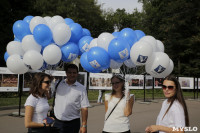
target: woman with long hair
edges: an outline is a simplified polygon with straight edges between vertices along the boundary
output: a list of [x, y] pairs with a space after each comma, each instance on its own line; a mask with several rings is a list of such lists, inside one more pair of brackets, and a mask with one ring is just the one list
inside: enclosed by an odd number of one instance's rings
[[124, 97], [125, 85], [125, 78], [120, 75], [115, 75], [111, 78], [112, 92], [113, 93], [109, 93], [105, 94], [105, 111], [106, 111], [104, 124], [103, 133], [126, 133], [130, 133], [130, 125], [128, 115], [129, 117], [132, 113], [132, 109], [134, 101], [134, 94], [130, 95], [129, 91], [128, 94], [128, 96]]
[[29, 129], [28, 130], [29, 133], [34, 132], [44, 132], [46, 131], [45, 127], [51, 125], [44, 119], [48, 117], [47, 116], [49, 108], [48, 99], [49, 99], [51, 94], [50, 95], [51, 89], [50, 91], [51, 76], [47, 74], [43, 73], [36, 73], [33, 78], [31, 87], [30, 88], [30, 94], [27, 99], [25, 103], [25, 127]]
[[[165, 96], [167, 99], [163, 102], [162, 107], [158, 116], [157, 119], [156, 125], [152, 125], [148, 127], [147, 127], [145, 131], [148, 133], [156, 132], [163, 133], [168, 133], [185, 132], [181, 130], [188, 125], [189, 127], [189, 119], [187, 107], [183, 96], [180, 84], [176, 77], [169, 75], [164, 80], [162, 86], [163, 92]], [[178, 128], [178, 132], [177, 130]]]

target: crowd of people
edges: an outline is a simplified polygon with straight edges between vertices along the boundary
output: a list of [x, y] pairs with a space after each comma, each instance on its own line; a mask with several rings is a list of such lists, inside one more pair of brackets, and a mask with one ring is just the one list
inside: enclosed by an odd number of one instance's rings
[[[36, 73], [32, 81], [32, 85], [30, 90], [30, 94], [25, 103], [25, 127], [28, 128], [28, 133], [46, 133], [50, 132], [57, 133], [87, 133], [88, 106], [90, 106], [87, 94], [86, 88], [81, 84], [77, 80], [79, 70], [77, 66], [73, 64], [64, 65], [64, 69], [66, 73], [66, 79], [56, 80], [58, 81], [52, 81], [52, 77], [50, 75], [43, 73]], [[125, 91], [125, 78], [120, 75], [113, 75], [110, 82], [112, 87], [112, 93], [106, 93], [104, 101], [105, 109], [105, 113], [104, 126], [101, 133], [131, 133], [130, 128], [129, 116], [132, 114], [132, 111], [135, 100], [135, 96], [129, 92]], [[173, 76], [167, 76], [163, 81], [162, 85], [163, 93], [167, 99], [163, 103], [159, 115], [158, 114], [156, 125], [149, 125], [143, 132], [150, 133], [156, 132], [163, 133], [179, 132], [177, 131], [173, 131], [173, 127], [180, 128], [184, 127], [189, 126], [189, 118], [186, 104], [183, 97], [180, 85], [177, 79]], [[51, 98], [53, 98], [53, 107], [52, 111], [54, 112], [54, 116], [49, 116], [50, 107], [47, 101]], [[102, 99], [103, 91], [100, 99]], [[101, 100], [97, 102], [103, 103]]]

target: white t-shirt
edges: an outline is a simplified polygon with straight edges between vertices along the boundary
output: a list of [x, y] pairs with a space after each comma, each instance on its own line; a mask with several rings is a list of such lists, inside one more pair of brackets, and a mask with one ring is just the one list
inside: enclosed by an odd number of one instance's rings
[[[185, 127], [185, 118], [184, 111], [182, 105], [177, 101], [179, 100], [175, 100], [171, 107], [167, 113], [164, 118], [163, 117], [164, 115], [170, 104], [170, 103], [167, 102], [167, 98], [165, 101], [163, 101], [162, 107], [158, 116], [157, 119], [156, 125], [160, 125], [168, 127]], [[161, 131], [160, 131], [159, 133], [166, 133]], [[163, 121], [162, 119], [163, 118]]]
[[[108, 93], [106, 94], [105, 95], [105, 101], [108, 101], [108, 109], [105, 115], [105, 118], [103, 131], [110, 132], [122, 132], [130, 130], [130, 127], [129, 118], [124, 115], [124, 111], [126, 104], [126, 102], [125, 97], [123, 97], [107, 120], [106, 119], [114, 107], [120, 99], [121, 98], [112, 97], [111, 101], [110, 99], [111, 95], [112, 94]], [[132, 94], [131, 95], [132, 97]]]
[[58, 86], [57, 88], [55, 102], [54, 110], [56, 118], [60, 120], [67, 121], [74, 120], [72, 119], [80, 118], [80, 109], [83, 108], [88, 107], [90, 106], [87, 95], [86, 90], [86, 89], [83, 85], [78, 82], [76, 82], [72, 85], [68, 85], [65, 80], [62, 80]]
[[48, 110], [49, 110], [49, 106], [47, 98], [43, 98], [39, 97], [38, 98], [34, 97], [31, 93], [27, 99], [24, 106], [32, 106], [34, 109], [32, 121], [39, 123], [43, 123], [43, 118], [44, 120], [47, 116]]

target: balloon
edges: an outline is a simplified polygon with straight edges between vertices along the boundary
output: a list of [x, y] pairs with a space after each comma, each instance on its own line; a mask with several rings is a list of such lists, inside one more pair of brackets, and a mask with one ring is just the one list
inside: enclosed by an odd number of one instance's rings
[[67, 24], [63, 23], [60, 23], [56, 25], [53, 30], [53, 39], [57, 45], [61, 46], [68, 42], [69, 41], [71, 36], [71, 32], [70, 28]]
[[116, 38], [119, 36], [120, 32], [113, 32], [112, 35]]
[[34, 39], [33, 35], [28, 35], [24, 37], [21, 44], [22, 44], [22, 48], [25, 52], [29, 50], [34, 50], [40, 52], [42, 47], [40, 47], [42, 46], [38, 44]]
[[169, 56], [165, 53], [161, 52], [154, 52], [147, 62], [145, 66], [145, 68], [146, 72], [155, 77], [160, 77], [164, 76], [163, 74], [166, 70], [166, 69], [169, 65], [170, 64], [170, 60]]
[[26, 52], [23, 57], [23, 61], [25, 64], [30, 66], [32, 70], [36, 70], [40, 69], [43, 65], [43, 61], [44, 63], [42, 55], [37, 51], [33, 50], [30, 50]]
[[31, 34], [29, 27], [29, 24], [27, 22], [20, 20], [19, 20], [15, 22], [13, 26], [13, 32], [16, 38], [17, 37], [20, 41], [24, 38], [23, 37], [29, 34]]
[[91, 36], [91, 34], [89, 30], [85, 28], [83, 28], [83, 36]]
[[156, 40], [157, 42], [157, 52], [164, 52], [164, 45], [160, 40]]
[[74, 42], [77, 43], [80, 39], [81, 38], [83, 33], [82, 26], [80, 24], [76, 23], [72, 23], [69, 25], [71, 30], [71, 35], [70, 42]]
[[80, 51], [83, 53], [88, 51], [90, 46], [89, 47], [90, 42], [94, 39], [90, 36], [85, 36], [80, 39], [78, 44], [79, 46]]
[[108, 54], [105, 49], [104, 49], [100, 47], [95, 47], [91, 48], [88, 52], [88, 54], [87, 58], [88, 56], [88, 61], [92, 67], [97, 69], [100, 70], [101, 70], [109, 68], [110, 64], [110, 58]]
[[19, 74], [23, 74], [27, 72], [28, 70], [28, 69], [21, 58], [20, 55], [14, 54], [12, 55], [10, 55], [7, 60], [6, 64], [9, 70], [14, 73]]
[[102, 71], [97, 69], [96, 69], [92, 67], [88, 61], [88, 52], [85, 52], [81, 55], [80, 60], [81, 65], [86, 71], [94, 73], [98, 73]]
[[132, 47], [130, 51], [130, 57], [132, 61], [135, 65], [145, 65], [148, 60], [152, 54], [153, 52], [152, 46], [143, 41], [139, 41], [135, 43]]
[[152, 46], [153, 50], [153, 52], [156, 52], [157, 50], [157, 44], [156, 39], [152, 36], [145, 36], [141, 38], [140, 41], [144, 41], [148, 43], [148, 44]]
[[78, 57], [79, 53], [79, 49], [77, 45], [76, 44], [72, 42], [68, 42], [68, 43], [62, 46], [61, 48], [62, 56], [62, 60], [65, 62], [70, 62], [74, 60]]
[[122, 38], [127, 41], [130, 47], [130, 48], [135, 44], [133, 43], [137, 42], [137, 36], [135, 32], [135, 31], [130, 28], [125, 28], [121, 30], [119, 36], [117, 37]]
[[9, 56], [8, 52], [5, 52], [4, 57], [5, 63], [7, 60], [7, 59]]
[[31, 20], [33, 17], [34, 16], [27, 16], [22, 20], [28, 23], [29, 24]]
[[42, 46], [44, 47], [48, 45], [48, 43], [49, 45], [52, 39], [52, 33], [50, 29], [47, 25], [43, 24], [40, 24], [36, 26], [33, 31], [33, 36], [36, 42]]
[[146, 35], [145, 34], [143, 31], [139, 30], [135, 30], [136, 36], [137, 36], [137, 40], [139, 40]]
[[96, 47], [97, 45], [97, 38], [95, 38], [90, 42], [89, 47], [90, 50], [92, 47]]
[[47, 64], [53, 65], [57, 64], [60, 60], [62, 56], [62, 55], [61, 51], [59, 47], [53, 44], [51, 44], [47, 46], [44, 48], [43, 54], [43, 58]]
[[108, 47], [108, 53], [111, 58], [112, 59], [118, 62], [122, 62], [121, 63], [125, 61], [127, 58], [128, 60], [128, 58], [130, 54], [130, 47], [128, 43], [124, 40], [120, 38], [114, 38], [110, 43]]
[[12, 41], [8, 43], [7, 46], [7, 51], [9, 55], [16, 54], [23, 56], [24, 52], [22, 48], [22, 46], [20, 42], [16, 41]]
[[69, 25], [72, 23], [74, 23], [74, 21], [70, 18], [66, 18], [64, 19], [66, 24]]
[[53, 31], [55, 26], [58, 24], [62, 23], [66, 23], [65, 22], [64, 18], [58, 15], [54, 16], [53, 16], [48, 24], [49, 24], [50, 29]]
[[128, 59], [124, 61], [124, 64], [129, 68], [133, 68], [137, 66], [133, 63], [131, 59]]
[[32, 34], [34, 29], [37, 25], [41, 24], [43, 24], [47, 25], [47, 23], [44, 18], [43, 18], [39, 16], [36, 16], [32, 18], [29, 25], [30, 27], [31, 32]]
[[104, 48], [107, 52], [108, 50], [108, 46], [112, 39], [114, 39], [114, 37], [111, 33], [103, 32], [105, 33], [101, 33], [98, 37], [97, 42], [98, 46]]
[[22, 42], [20, 41], [22, 40], [20, 40], [16, 37], [15, 36], [14, 41]]
[[123, 63], [120, 63], [115, 61], [111, 59], [110, 62], [110, 68], [115, 69], [117, 69], [121, 67]]
[[159, 78], [160, 76], [160, 78], [168, 76], [173, 70], [174, 68], [174, 64], [172, 60], [170, 58], [170, 62], [169, 65], [163, 73], [162, 76], [158, 75]]

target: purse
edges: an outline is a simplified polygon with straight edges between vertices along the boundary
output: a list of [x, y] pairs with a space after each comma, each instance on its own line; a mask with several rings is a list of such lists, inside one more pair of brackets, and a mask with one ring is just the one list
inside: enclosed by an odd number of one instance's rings
[[48, 116], [55, 118], [54, 109], [55, 103], [55, 99], [57, 88], [60, 83], [62, 80], [61, 78], [56, 85], [55, 90], [53, 96], [53, 100], [52, 109], [50, 111], [50, 115]]

